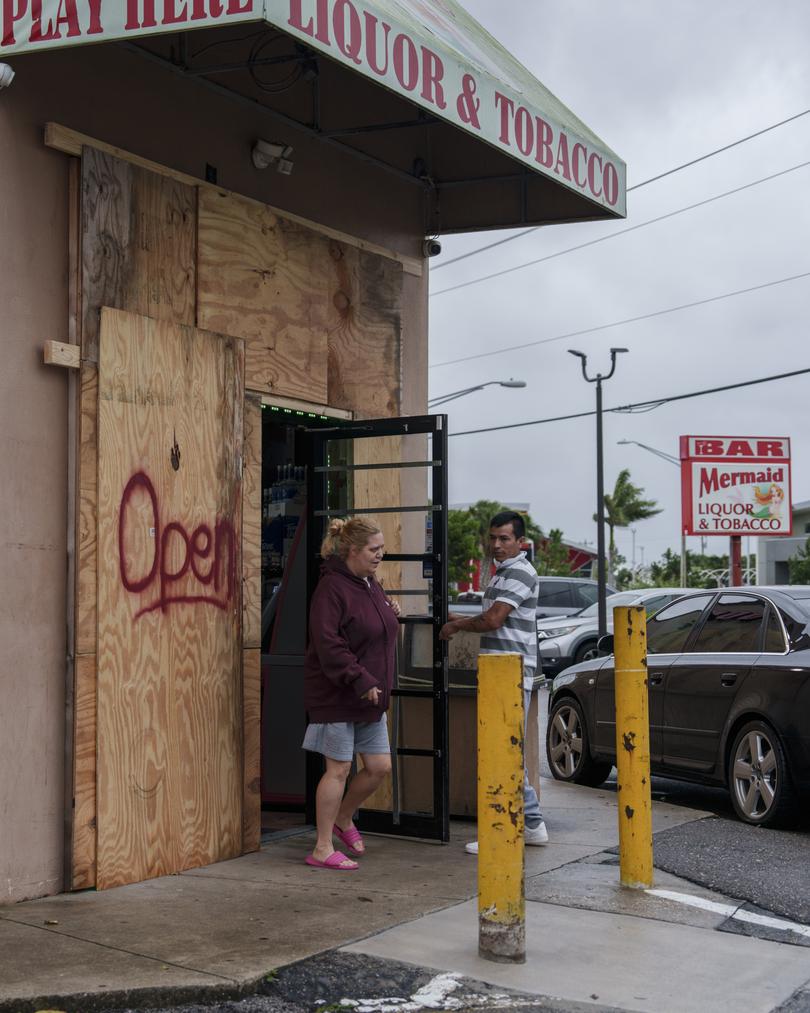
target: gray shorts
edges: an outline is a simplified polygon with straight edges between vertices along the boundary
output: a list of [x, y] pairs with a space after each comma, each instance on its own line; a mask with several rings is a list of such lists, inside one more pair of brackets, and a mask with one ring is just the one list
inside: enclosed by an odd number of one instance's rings
[[338, 761], [351, 761], [356, 753], [373, 755], [390, 753], [387, 721], [384, 717], [375, 722], [348, 722], [312, 723], [307, 727], [302, 746], [305, 750], [320, 753], [329, 758]]

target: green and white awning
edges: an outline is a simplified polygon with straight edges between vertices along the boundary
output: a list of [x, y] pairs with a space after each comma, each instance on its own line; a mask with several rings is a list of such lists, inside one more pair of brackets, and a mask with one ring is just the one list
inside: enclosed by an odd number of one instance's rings
[[0, 45], [0, 60], [7, 55], [114, 40], [136, 40], [142, 37], [247, 22], [264, 22], [414, 104], [435, 119], [446, 121], [504, 154], [534, 174], [546, 177], [595, 206], [593, 217], [621, 217], [626, 213], [626, 171], [623, 161], [480, 26], [455, 0], [3, 0]]

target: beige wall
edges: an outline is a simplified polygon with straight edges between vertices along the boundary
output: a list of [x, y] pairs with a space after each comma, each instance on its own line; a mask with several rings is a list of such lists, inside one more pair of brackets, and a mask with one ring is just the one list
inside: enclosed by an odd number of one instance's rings
[[[201, 178], [207, 162], [218, 167], [220, 185], [410, 255], [419, 254], [422, 213], [420, 191], [279, 124], [266, 114], [236, 105], [116, 47], [100, 46], [15, 59], [16, 81], [0, 95], [0, 335], [3, 357], [0, 384], [2, 560], [0, 568], [0, 896], [0, 904], [62, 890], [65, 722], [67, 463], [68, 376], [62, 370], [41, 365], [43, 342], [50, 338], [67, 341], [67, 157], [42, 146], [43, 125], [51, 120]], [[403, 409], [410, 414], [423, 412], [426, 398], [426, 280], [405, 276], [403, 315]], [[256, 136], [295, 144], [295, 171], [291, 177], [252, 169], [249, 149]]]

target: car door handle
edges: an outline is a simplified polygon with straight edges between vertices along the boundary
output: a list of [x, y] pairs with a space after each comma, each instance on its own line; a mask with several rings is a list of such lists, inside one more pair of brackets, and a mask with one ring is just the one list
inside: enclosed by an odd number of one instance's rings
[[648, 684], [651, 686], [659, 685], [662, 683], [664, 674], [661, 672], [656, 672], [654, 673], [650, 673], [648, 679]]
[[727, 687], [733, 686], [737, 680], [737, 673], [724, 673], [721, 677], [721, 685]]

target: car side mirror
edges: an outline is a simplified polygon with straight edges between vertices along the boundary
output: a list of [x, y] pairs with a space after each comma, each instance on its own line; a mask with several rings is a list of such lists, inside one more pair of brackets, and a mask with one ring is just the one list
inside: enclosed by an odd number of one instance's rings
[[601, 655], [610, 655], [614, 653], [614, 638], [613, 634], [608, 634], [598, 639], [597, 648]]

